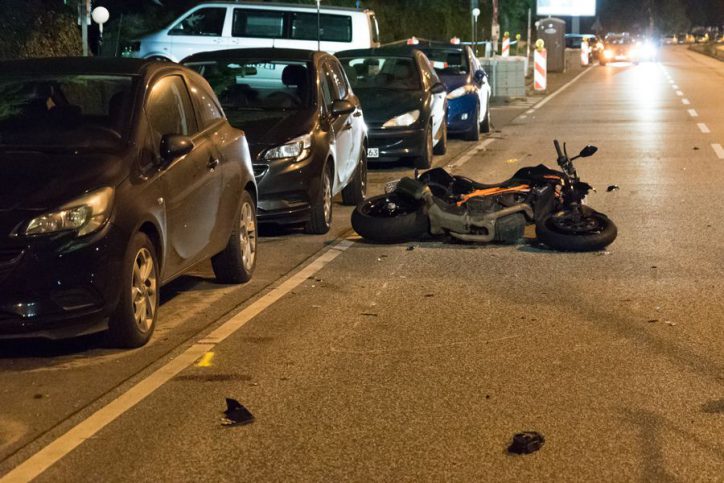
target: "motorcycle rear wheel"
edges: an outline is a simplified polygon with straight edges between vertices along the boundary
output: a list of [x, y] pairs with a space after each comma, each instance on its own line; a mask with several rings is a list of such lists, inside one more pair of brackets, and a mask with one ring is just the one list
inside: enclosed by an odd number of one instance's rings
[[420, 202], [393, 192], [388, 194], [371, 197], [358, 205], [353, 212], [351, 219], [352, 226], [359, 235], [368, 240], [380, 243], [400, 243], [420, 239], [429, 229], [429, 220]]
[[586, 209], [584, 213], [577, 217], [570, 211], [561, 211], [545, 217], [536, 224], [536, 234], [539, 240], [551, 248], [561, 251], [573, 251], [580, 252], [601, 250], [613, 242], [617, 235], [617, 227], [607, 216], [591, 209]]

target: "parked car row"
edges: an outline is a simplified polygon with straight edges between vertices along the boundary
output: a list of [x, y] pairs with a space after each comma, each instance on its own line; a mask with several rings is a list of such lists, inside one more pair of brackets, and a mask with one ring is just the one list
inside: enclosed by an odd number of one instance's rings
[[411, 159], [416, 167], [430, 168], [434, 154], [446, 153], [448, 128], [473, 140], [490, 129], [490, 91], [486, 75], [469, 47], [430, 43], [423, 46], [396, 46], [339, 51], [337, 55], [315, 50], [268, 48], [218, 50], [190, 55], [180, 64], [139, 59], [40, 59], [0, 63], [0, 162], [4, 167], [0, 188], [0, 338], [42, 337], [61, 338], [107, 330], [115, 344], [133, 348], [147, 343], [156, 326], [160, 287], [201, 261], [210, 259], [216, 278], [224, 284], [250, 281], [257, 262], [257, 223], [303, 224], [306, 233], [323, 234], [331, 228], [334, 195], [341, 193], [344, 204], [359, 204], [366, 196], [368, 162]]

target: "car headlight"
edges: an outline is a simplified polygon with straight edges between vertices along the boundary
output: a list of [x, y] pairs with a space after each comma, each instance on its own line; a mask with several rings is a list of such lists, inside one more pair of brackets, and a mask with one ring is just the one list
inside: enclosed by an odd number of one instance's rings
[[294, 159], [296, 161], [300, 161], [306, 158], [311, 151], [311, 134], [307, 134], [294, 139], [293, 139], [282, 145], [267, 150], [264, 155], [264, 159], [269, 160], [274, 160], [290, 158]]
[[609, 50], [611, 49], [606, 49], [604, 52], [604, 57], [608, 59], [612, 58], [613, 56], [613, 51]]
[[465, 95], [469, 93], [475, 93], [475, 88], [469, 85], [465, 85], [455, 89], [447, 94], [447, 99], [450, 100], [456, 99]]
[[416, 122], [419, 118], [420, 114], [420, 110], [414, 110], [401, 115], [395, 117], [389, 120], [383, 124], [383, 128], [396, 127], [404, 127], [409, 126]]
[[113, 188], [107, 187], [89, 193], [66, 204], [55, 211], [46, 213], [31, 220], [22, 231], [22, 235], [41, 235], [67, 231], [75, 231], [78, 236], [83, 236], [94, 232], [104, 225], [110, 216], [113, 202], [114, 192]]

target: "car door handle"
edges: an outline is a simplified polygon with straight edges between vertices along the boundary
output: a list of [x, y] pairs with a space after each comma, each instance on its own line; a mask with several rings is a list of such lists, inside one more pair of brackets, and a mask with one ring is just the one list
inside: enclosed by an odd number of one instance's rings
[[220, 163], [219, 159], [211, 158], [207, 164], [207, 168], [212, 172], [217, 168]]

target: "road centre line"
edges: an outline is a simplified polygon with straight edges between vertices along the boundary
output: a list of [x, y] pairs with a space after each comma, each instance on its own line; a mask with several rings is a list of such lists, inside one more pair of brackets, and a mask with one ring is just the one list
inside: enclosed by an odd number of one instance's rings
[[688, 112], [691, 117], [698, 117], [698, 114], [696, 110], [694, 109], [688, 109]]
[[719, 159], [724, 159], [724, 148], [720, 145], [722, 144], [715, 143], [717, 144], [711, 144], [711, 145]]
[[707, 125], [704, 123], [697, 123], [697, 125], [699, 128], [701, 132], [706, 134], [711, 132]]
[[676, 92], [677, 96], [682, 96], [684, 95], [682, 91], [681, 90], [677, 90]]
[[683, 99], [682, 100], [682, 104], [686, 105], [690, 105], [690, 101], [686, 98], [685, 98]]
[[262, 296], [225, 322], [216, 329], [106, 405], [53, 441], [2, 477], [0, 483], [13, 483], [28, 482], [37, 477], [84, 442], [146, 398], [185, 369], [191, 366], [216, 346], [270, 306], [314, 275], [353, 245], [353, 241], [344, 239], [336, 243], [295, 274]]
[[673, 84], [672, 87], [674, 89], [679, 89], [679, 86], [675, 84]]

